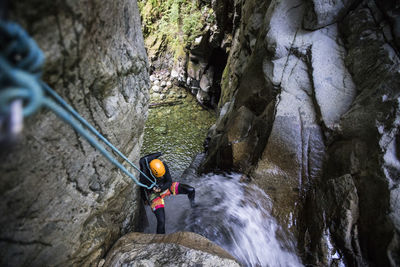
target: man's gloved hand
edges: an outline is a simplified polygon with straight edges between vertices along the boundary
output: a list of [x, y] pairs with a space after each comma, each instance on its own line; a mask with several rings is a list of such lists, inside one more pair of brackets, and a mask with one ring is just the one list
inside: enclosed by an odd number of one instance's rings
[[155, 186], [154, 188], [153, 186], [153, 191], [157, 193], [162, 191], [161, 190], [160, 188]]

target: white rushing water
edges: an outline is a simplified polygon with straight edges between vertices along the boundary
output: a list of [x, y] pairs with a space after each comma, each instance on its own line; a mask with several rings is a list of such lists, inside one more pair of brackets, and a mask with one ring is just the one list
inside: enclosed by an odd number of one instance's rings
[[[268, 196], [260, 189], [254, 185], [240, 182], [241, 174], [230, 174], [222, 175], [210, 174], [200, 177], [188, 174], [185, 179], [190, 179], [188, 183], [196, 188], [196, 201], [198, 205], [195, 209], [190, 208], [186, 195], [181, 195], [169, 197], [166, 202], [166, 232], [189, 231], [197, 233], [208, 238], [228, 251], [245, 266], [303, 266], [296, 254], [295, 244], [292, 237], [285, 233], [270, 214], [271, 202]], [[155, 217], [147, 207], [146, 210], [149, 220], [149, 225], [144, 232], [154, 233], [156, 226]]]

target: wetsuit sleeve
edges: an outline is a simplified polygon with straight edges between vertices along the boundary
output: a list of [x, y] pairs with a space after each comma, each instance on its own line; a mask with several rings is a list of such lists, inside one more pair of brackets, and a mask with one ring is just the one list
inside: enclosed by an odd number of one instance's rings
[[163, 179], [164, 179], [163, 183], [164, 184], [160, 185], [161, 191], [163, 191], [171, 187], [172, 183], [172, 180], [169, 169], [167, 165], [167, 164], [164, 163], [164, 164], [166, 171], [166, 172]]
[[[146, 165], [145, 157], [142, 157], [139, 162], [140, 170], [147, 176], [149, 176], [149, 171]], [[144, 184], [149, 185], [149, 182], [147, 178], [141, 173], [140, 173], [139, 177], [140, 182]]]
[[141, 187], [140, 190], [140, 194], [143, 201], [146, 201], [147, 200], [146, 196], [146, 192], [144, 187]]

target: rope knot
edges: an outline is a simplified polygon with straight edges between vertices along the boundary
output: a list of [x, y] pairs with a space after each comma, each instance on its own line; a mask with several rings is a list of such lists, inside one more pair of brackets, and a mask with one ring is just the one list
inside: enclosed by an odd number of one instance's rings
[[12, 67], [24, 70], [39, 77], [40, 77], [41, 71], [44, 61], [44, 57], [43, 53], [37, 45], [35, 41], [30, 37], [22, 27], [15, 23], [9, 22], [0, 22], [0, 34], [1, 38], [0, 47], [0, 55], [9, 62]]
[[6, 116], [10, 116], [10, 106], [13, 101], [19, 99], [23, 99], [25, 103], [22, 114], [28, 116], [35, 112], [41, 105], [43, 97], [43, 91], [39, 81], [44, 60], [44, 55], [35, 42], [19, 25], [11, 22], [7, 22], [1, 21], [0, 26], [0, 88], [4, 88], [0, 90], [0, 115]]

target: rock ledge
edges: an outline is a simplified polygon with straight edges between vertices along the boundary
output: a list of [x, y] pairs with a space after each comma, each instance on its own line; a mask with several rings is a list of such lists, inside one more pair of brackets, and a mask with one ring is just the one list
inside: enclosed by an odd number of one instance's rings
[[200, 264], [203, 266], [240, 266], [235, 259], [226, 251], [206, 238], [194, 233], [188, 232], [179, 232], [165, 235], [153, 234], [131, 233], [124, 236], [117, 241], [107, 255], [103, 266], [120, 266], [126, 264], [153, 266], [193, 266]]

